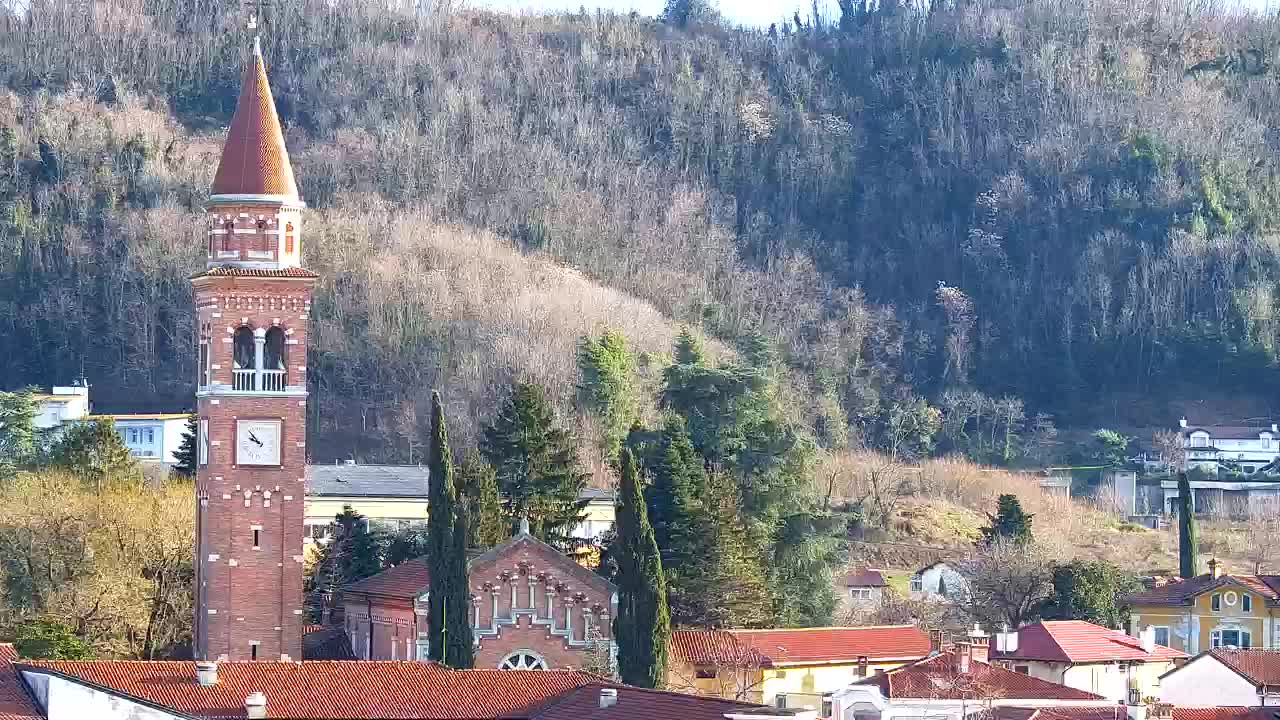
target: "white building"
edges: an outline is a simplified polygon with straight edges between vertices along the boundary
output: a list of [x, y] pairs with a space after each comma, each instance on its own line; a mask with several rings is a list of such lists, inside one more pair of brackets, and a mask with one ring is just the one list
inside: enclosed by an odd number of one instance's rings
[[92, 415], [88, 419], [108, 418], [134, 458], [144, 463], [155, 463], [167, 467], [175, 465], [178, 461], [177, 454], [183, 441], [183, 437], [187, 430], [189, 415], [184, 413], [144, 413], [140, 414]]
[[911, 599], [946, 600], [954, 601], [966, 597], [968, 592], [968, 583], [958, 570], [946, 562], [937, 561], [916, 571], [910, 579], [909, 591]]
[[1198, 467], [1207, 472], [1216, 474], [1222, 463], [1229, 463], [1238, 467], [1243, 474], [1250, 475], [1280, 458], [1279, 431], [1276, 424], [1252, 426], [1208, 425], [1189, 425], [1185, 417], [1180, 422], [1180, 435], [1184, 441], [1186, 468]]
[[54, 386], [49, 393], [36, 393], [32, 396], [36, 404], [36, 413], [32, 423], [37, 430], [50, 430], [59, 428], [68, 423], [85, 419], [89, 414], [90, 410], [87, 385], [79, 384], [71, 386]]
[[1161, 677], [1160, 694], [1161, 702], [1177, 705], [1206, 705], [1206, 690], [1212, 688], [1212, 704], [1219, 706], [1257, 707], [1268, 706], [1280, 706], [1280, 650], [1218, 648], [1200, 654]]

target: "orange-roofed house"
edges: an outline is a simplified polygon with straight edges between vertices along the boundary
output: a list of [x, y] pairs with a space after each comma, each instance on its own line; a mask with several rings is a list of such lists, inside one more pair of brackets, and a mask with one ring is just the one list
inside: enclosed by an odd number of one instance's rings
[[1159, 677], [1173, 669], [1176, 663], [1186, 657], [1185, 653], [1156, 643], [1153, 628], [1145, 629], [1140, 638], [1083, 621], [1043, 621], [1025, 626], [1015, 631], [996, 633], [991, 641], [991, 661], [1018, 672], [1103, 696], [1117, 703], [1159, 697]]
[[1280, 648], [1280, 575], [1240, 575], [1227, 573], [1222, 563], [1210, 560], [1208, 573], [1191, 578], [1172, 581], [1129, 596], [1125, 599], [1130, 608], [1129, 633], [1136, 634], [1148, 626], [1154, 629], [1157, 644], [1164, 645], [1192, 655], [1219, 647]]
[[[890, 720], [896, 718], [929, 718], [933, 720], [962, 720], [970, 717], [1024, 720], [1041, 717], [1045, 720], [1114, 720], [1117, 704], [1099, 695], [1010, 670], [985, 661], [988, 647], [985, 643], [958, 643], [954, 648], [923, 660], [858, 681], [833, 694], [830, 718], [842, 720]], [[1037, 716], [1042, 709], [1050, 709], [1049, 715]], [[1066, 716], [1059, 718], [1053, 715], [1060, 710]]]
[[929, 635], [915, 626], [880, 626], [760, 630], [673, 630], [668, 653], [668, 688], [761, 703], [779, 708], [824, 708], [831, 693], [856, 680], [919, 660], [930, 652]]
[[1200, 654], [1168, 673], [1161, 679], [1160, 698], [1162, 702], [1182, 706], [1205, 705], [1238, 706], [1280, 706], [1280, 650], [1216, 648]]

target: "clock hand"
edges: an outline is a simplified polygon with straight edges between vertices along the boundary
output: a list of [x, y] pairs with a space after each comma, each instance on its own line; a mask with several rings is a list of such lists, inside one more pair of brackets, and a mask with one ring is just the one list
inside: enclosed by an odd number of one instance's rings
[[249, 438], [259, 446], [263, 446], [263, 442], [257, 438], [255, 432], [249, 431]]

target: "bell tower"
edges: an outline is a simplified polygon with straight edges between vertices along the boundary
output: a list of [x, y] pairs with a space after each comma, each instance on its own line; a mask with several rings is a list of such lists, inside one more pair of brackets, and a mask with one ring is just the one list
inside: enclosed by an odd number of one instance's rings
[[197, 387], [198, 429], [194, 650], [196, 660], [301, 660], [306, 391], [306, 341], [312, 289], [317, 276], [301, 266], [301, 201], [289, 160], [258, 40], [255, 36], [243, 73], [241, 90], [206, 207], [207, 268], [193, 276], [199, 354]]

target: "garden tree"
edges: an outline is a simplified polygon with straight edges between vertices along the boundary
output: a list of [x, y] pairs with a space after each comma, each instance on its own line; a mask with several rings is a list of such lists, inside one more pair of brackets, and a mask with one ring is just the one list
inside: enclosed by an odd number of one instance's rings
[[31, 461], [37, 452], [34, 422], [36, 407], [32, 389], [25, 389], [13, 392], [0, 392], [0, 478], [5, 474], [5, 467], [13, 468]]
[[81, 660], [92, 659], [93, 655], [91, 646], [75, 634], [72, 629], [62, 622], [55, 619], [43, 618], [19, 625], [14, 643], [18, 656], [23, 659], [52, 660]]
[[170, 658], [191, 643], [194, 518], [191, 508], [192, 485], [181, 479], [153, 486], [138, 479], [112, 479], [97, 487], [87, 487], [79, 476], [58, 469], [19, 473], [0, 487], [0, 589], [7, 612], [0, 619], [0, 632], [11, 638], [19, 635], [21, 626], [54, 617], [100, 656], [149, 659]]
[[662, 562], [641, 491], [641, 482], [634, 457], [629, 450], [623, 449], [620, 457], [621, 473], [617, 511], [617, 536], [611, 552], [617, 564], [618, 606], [613, 628], [618, 647], [618, 668], [621, 681], [631, 685], [650, 688], [660, 687], [665, 681], [670, 624]]
[[1100, 429], [1091, 434], [1085, 461], [1107, 466], [1117, 466], [1122, 465], [1126, 462], [1129, 444], [1132, 439], [1118, 432], [1107, 429]]
[[96, 418], [83, 422], [73, 424], [63, 432], [50, 450], [50, 464], [69, 470], [100, 484], [111, 479], [138, 475], [138, 465], [116, 431], [110, 419]]
[[175, 455], [177, 461], [173, 468], [173, 472], [189, 477], [194, 477], [197, 471], [198, 453], [197, 447], [199, 428], [197, 414], [191, 414], [188, 418], [187, 426], [184, 430], [180, 446]]
[[773, 625], [772, 593], [766, 581], [767, 576], [761, 541], [742, 518], [738, 508], [737, 495], [733, 479], [725, 473], [711, 473], [707, 479], [707, 489], [703, 499], [703, 544], [708, 549], [680, 573], [680, 604], [672, 608], [678, 624], [684, 626], [723, 628], [769, 627]]
[[429, 471], [428, 565], [433, 589], [428, 598], [428, 617], [430, 658], [450, 667], [467, 669], [473, 665], [473, 641], [471, 631], [471, 606], [467, 567], [465, 514], [460, 514], [454, 479], [453, 463], [441, 399], [438, 392], [433, 391], [431, 398], [431, 420], [428, 443]]
[[510, 538], [511, 523], [503, 511], [494, 469], [481, 456], [478, 450], [470, 447], [464, 454], [458, 474], [461, 495], [464, 502], [462, 506], [466, 519], [469, 546], [475, 548], [490, 548]]
[[835, 514], [811, 512], [800, 512], [783, 516], [775, 533], [775, 539], [767, 568], [769, 584], [773, 591], [773, 614], [775, 624], [783, 627], [828, 626], [832, 624], [837, 601], [833, 591], [834, 583], [832, 567], [843, 564], [847, 549], [843, 536], [846, 525], [845, 518]]
[[682, 417], [669, 412], [664, 418], [660, 437], [651, 454], [653, 459], [645, 463], [650, 481], [644, 492], [649, 519], [662, 554], [664, 567], [669, 579], [669, 592], [672, 605], [676, 604], [678, 582], [674, 579], [690, 561], [706, 552], [701, 499], [706, 493], [706, 475], [702, 458], [693, 447]]
[[381, 566], [386, 567], [393, 567], [407, 560], [427, 556], [429, 552], [429, 534], [426, 530], [416, 527], [410, 527], [384, 534], [379, 543], [383, 548]]
[[633, 386], [634, 361], [622, 332], [615, 329], [606, 329], [599, 337], [585, 336], [579, 343], [577, 360], [581, 378], [578, 390], [580, 402], [600, 419], [605, 460], [615, 461], [628, 430], [636, 418], [636, 399]]
[[1178, 475], [1179, 576], [1188, 579], [1198, 575], [1198, 536], [1194, 512], [1194, 497], [1186, 471], [1180, 471]]
[[993, 626], [1004, 624], [1015, 628], [1037, 619], [1042, 605], [1052, 592], [1052, 560], [1046, 547], [1033, 542], [1022, 542], [1005, 538], [998, 538], [980, 547], [974, 558], [964, 563], [960, 570], [966, 580], [968, 597], [963, 599], [971, 615], [982, 623]]
[[331, 608], [342, 607], [342, 588], [349, 583], [374, 575], [383, 569], [381, 543], [374, 533], [370, 531], [365, 517], [346, 505], [330, 525], [329, 542], [322, 544], [305, 582], [305, 603], [313, 621], [325, 622]]
[[1136, 578], [1110, 563], [1100, 560], [1074, 560], [1052, 567], [1052, 591], [1044, 606], [1042, 617], [1049, 620], [1083, 620], [1109, 628], [1124, 627], [1128, 622], [1128, 612], [1121, 599], [1127, 594], [1141, 590], [1141, 585]]
[[527, 517], [533, 535], [551, 544], [563, 546], [573, 542], [569, 534], [581, 520], [586, 501], [580, 499], [588, 475], [581, 468], [574, 439], [560, 425], [542, 387], [536, 384], [516, 383], [495, 417], [485, 426], [481, 446], [482, 455], [495, 469], [500, 489], [505, 498], [508, 517], [512, 519], [512, 534], [521, 518]]
[[1012, 494], [1001, 494], [998, 499], [996, 515], [987, 513], [990, 525], [982, 528], [982, 544], [988, 544], [1000, 540], [1016, 543], [1026, 543], [1032, 541], [1032, 530], [1031, 525], [1034, 515], [1025, 513], [1017, 496]]

